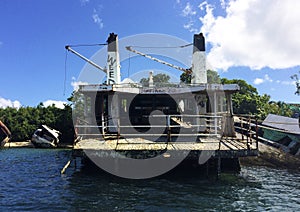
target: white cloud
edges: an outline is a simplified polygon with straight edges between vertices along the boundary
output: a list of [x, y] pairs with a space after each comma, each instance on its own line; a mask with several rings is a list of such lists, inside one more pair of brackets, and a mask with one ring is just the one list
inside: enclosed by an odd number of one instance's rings
[[72, 77], [72, 80], [71, 85], [73, 88], [73, 90], [77, 91], [78, 90], [80, 85], [86, 85], [89, 83], [86, 82], [78, 81], [77, 82], [75, 77], [74, 77]]
[[187, 2], [186, 6], [185, 7], [182, 11], [182, 16], [184, 16], [184, 17], [196, 15], [196, 11], [195, 11], [190, 3], [191, 2]]
[[193, 33], [197, 33], [199, 30], [194, 27], [194, 23], [191, 19], [186, 25], [185, 23], [183, 27], [188, 30], [189, 30], [189, 32]]
[[199, 28], [197, 28], [194, 26], [195, 22], [195, 16], [197, 13], [194, 9], [190, 2], [187, 2], [186, 5], [181, 12], [181, 15], [186, 18], [187, 18], [188, 22], [182, 26], [186, 29], [190, 31], [189, 32], [193, 33], [197, 33], [199, 32]]
[[298, 39], [300, 32], [300, 14], [297, 9], [300, 8], [300, 1], [288, 0], [283, 1], [281, 0], [230, 0], [223, 4], [226, 13], [225, 17], [219, 16], [213, 16], [214, 8], [210, 5], [206, 3], [199, 5], [200, 9], [205, 5], [205, 15], [199, 19], [203, 24], [200, 31], [204, 33], [208, 42], [213, 46], [207, 56], [208, 60], [217, 68], [225, 70], [233, 66], [247, 66], [253, 69], [260, 69], [264, 67], [268, 67], [276, 69], [292, 67], [300, 65], [300, 40]]
[[257, 85], [267, 82], [273, 82], [273, 80], [268, 76], [270, 75], [266, 74], [265, 73], [264, 78], [256, 78], [253, 83], [256, 85]]
[[262, 84], [264, 81], [264, 79], [260, 78], [256, 78], [253, 83], [256, 85]]
[[80, 0], [81, 4], [81, 5], [85, 5], [89, 3], [90, 0]]
[[226, 8], [227, 4], [225, 0], [220, 0], [221, 7], [224, 9]]
[[13, 101], [9, 99], [7, 99], [0, 97], [0, 108], [6, 108], [8, 107], [17, 108], [17, 109], [21, 107], [22, 106], [20, 102], [16, 100], [14, 101]]
[[277, 83], [279, 83], [283, 85], [293, 85], [294, 87], [295, 83], [294, 81], [279, 81], [278, 79]]
[[104, 26], [103, 20], [100, 18], [96, 9], [95, 8], [92, 16], [92, 17], [95, 24], [97, 24], [100, 29], [102, 29]]
[[49, 100], [48, 100], [46, 101], [44, 101], [43, 104], [45, 107], [51, 106], [53, 105], [58, 108], [63, 109], [64, 109], [65, 106], [63, 105], [68, 103], [64, 101]]
[[266, 73], [264, 77], [265, 81], [269, 82], [273, 82], [273, 80], [269, 77], [268, 73], [267, 75]]

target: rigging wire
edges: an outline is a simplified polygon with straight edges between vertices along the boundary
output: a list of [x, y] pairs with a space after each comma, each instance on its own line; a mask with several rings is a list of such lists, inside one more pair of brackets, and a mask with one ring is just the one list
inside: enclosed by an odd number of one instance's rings
[[65, 96], [66, 91], [66, 87], [67, 73], [67, 62], [68, 50], [66, 49], [65, 53], [65, 57], [64, 72], [64, 85], [63, 96]]
[[82, 44], [68, 45], [70, 47], [76, 47], [89, 46], [104, 46], [108, 44], [102, 44], [104, 43], [100, 44]]
[[128, 76], [127, 77], [129, 78], [130, 71], [131, 59], [131, 53], [129, 50], [128, 63], [128, 68], [127, 73], [128, 71]]
[[193, 45], [193, 43], [189, 43], [189, 44], [177, 46], [160, 46], [162, 47], [156, 46], [130, 46], [128, 47], [141, 48], [183, 48]]

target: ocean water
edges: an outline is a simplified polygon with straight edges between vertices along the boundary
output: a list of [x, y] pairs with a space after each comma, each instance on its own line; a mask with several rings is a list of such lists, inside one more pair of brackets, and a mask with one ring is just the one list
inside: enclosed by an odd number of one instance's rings
[[211, 180], [195, 177], [185, 177], [159, 178], [144, 180], [128, 180], [116, 178], [104, 174], [87, 172], [77, 168], [72, 164], [64, 175], [60, 175], [60, 171], [69, 159], [71, 150], [22, 149], [1, 149], [0, 154], [0, 211], [231, 211], [235, 210], [240, 211], [300, 211], [300, 170], [292, 172], [286, 170], [261, 167], [243, 167], [240, 175], [223, 174], [219, 181]]

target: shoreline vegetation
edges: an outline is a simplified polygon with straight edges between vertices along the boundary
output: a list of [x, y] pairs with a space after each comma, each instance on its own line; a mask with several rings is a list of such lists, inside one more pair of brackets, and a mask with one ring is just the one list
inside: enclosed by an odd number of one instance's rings
[[[61, 132], [62, 134], [60, 137], [61, 142], [69, 144], [73, 143], [74, 137], [74, 130], [72, 118], [72, 109], [71, 105], [66, 104], [63, 110], [58, 108], [54, 105], [46, 107], [41, 103], [36, 107], [22, 107], [18, 109], [9, 107], [5, 108], [0, 108], [0, 118], [5, 125], [10, 129], [11, 133], [10, 143], [31, 140], [32, 135], [36, 129], [38, 129], [41, 125], [45, 124]], [[0, 134], [0, 140], [4, 140], [5, 135]]]

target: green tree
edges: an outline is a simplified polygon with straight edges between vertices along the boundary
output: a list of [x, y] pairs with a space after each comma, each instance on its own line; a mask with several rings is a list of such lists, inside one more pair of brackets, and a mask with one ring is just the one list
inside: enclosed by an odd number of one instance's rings
[[180, 76], [180, 81], [185, 84], [190, 84], [191, 82], [191, 74], [187, 73], [188, 72], [183, 72]]
[[53, 105], [48, 107], [44, 107], [43, 104], [40, 104], [36, 107], [22, 107], [18, 109], [9, 107], [4, 109], [0, 109], [0, 118], [10, 130], [12, 133], [12, 141], [19, 141], [30, 140], [32, 135], [37, 128], [44, 124], [56, 129], [60, 131], [63, 134], [60, 138], [61, 142], [65, 142], [69, 143], [73, 142], [74, 134], [74, 129], [72, 119], [72, 109], [70, 105], [65, 105], [64, 109], [57, 108]]
[[269, 113], [286, 116], [290, 116], [293, 114], [287, 103], [281, 102], [276, 102], [270, 101], [271, 96], [266, 94], [259, 95], [257, 89], [251, 85], [249, 85], [245, 80], [235, 79], [229, 80], [225, 78], [221, 79], [222, 84], [238, 84], [240, 88], [239, 92], [233, 94], [232, 98], [233, 106], [233, 112], [236, 114], [247, 114], [256, 115], [260, 119], [264, 119]]
[[[71, 104], [67, 105], [71, 108], [73, 119], [76, 120], [84, 120], [84, 106], [85, 108], [84, 102], [84, 98], [83, 94], [77, 91], [73, 91], [71, 95], [67, 100], [71, 102]], [[89, 105], [86, 106], [89, 107]]]
[[292, 78], [295, 82], [296, 88], [295, 95], [300, 95], [300, 82], [298, 76], [298, 74], [295, 74], [291, 76], [291, 80]]
[[[170, 76], [166, 74], [162, 73], [158, 73], [160, 74], [153, 75], [153, 84], [156, 86], [166, 86], [170, 84], [169, 79], [170, 81]], [[148, 87], [149, 85], [149, 77], [147, 78], [142, 78], [140, 81], [140, 82], [143, 86]]]
[[236, 114], [257, 114], [259, 110], [259, 106], [268, 102], [270, 98], [268, 95], [262, 97], [264, 98], [260, 98], [260, 96], [259, 96], [256, 88], [248, 84], [245, 80], [235, 79], [230, 80], [225, 78], [221, 79], [222, 84], [238, 84], [240, 88], [238, 92], [233, 94], [232, 98], [233, 106], [233, 112]]
[[[218, 73], [218, 72], [211, 70], [207, 70], [207, 82], [210, 83], [214, 83], [218, 84], [221, 83], [221, 79]], [[180, 75], [180, 81], [186, 84], [190, 84], [191, 82], [191, 75], [192, 74], [188, 73], [185, 72]]]

